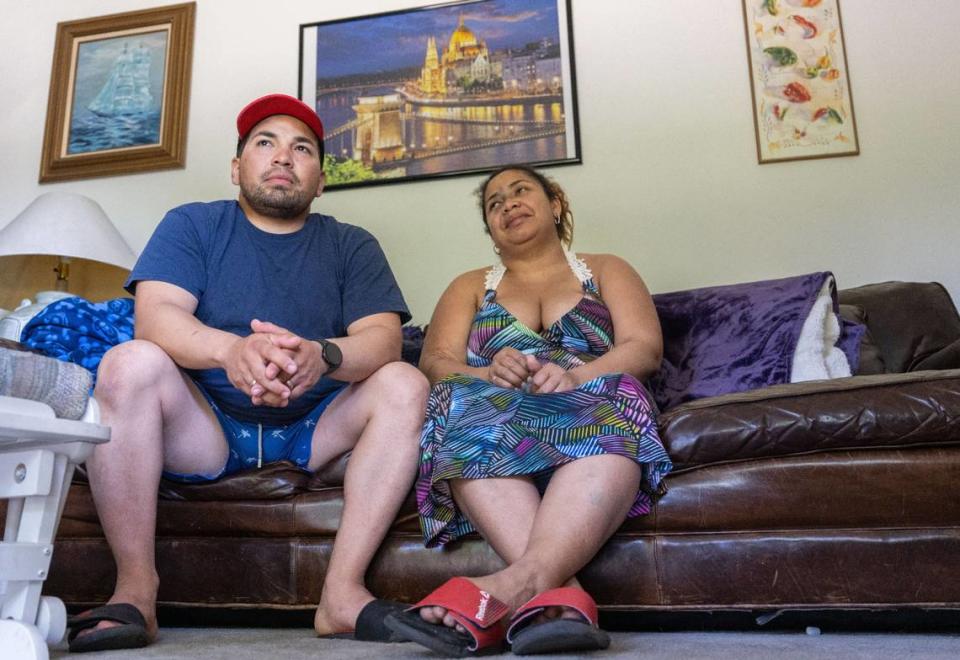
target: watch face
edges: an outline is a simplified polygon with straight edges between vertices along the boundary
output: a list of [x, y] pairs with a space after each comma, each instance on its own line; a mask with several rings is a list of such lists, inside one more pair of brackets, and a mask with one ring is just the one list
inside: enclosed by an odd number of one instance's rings
[[327, 341], [323, 341], [323, 359], [327, 362], [331, 369], [339, 367], [342, 361], [342, 354], [340, 348], [334, 343]]

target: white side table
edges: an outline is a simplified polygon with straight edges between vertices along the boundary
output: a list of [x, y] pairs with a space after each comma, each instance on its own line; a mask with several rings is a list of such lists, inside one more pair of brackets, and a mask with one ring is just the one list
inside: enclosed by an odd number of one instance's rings
[[45, 660], [49, 657], [47, 645], [61, 642], [66, 630], [66, 612], [63, 603], [57, 598], [41, 596], [42, 583], [48, 575], [53, 549], [53, 543], [75, 466], [87, 459], [96, 445], [109, 440], [110, 428], [99, 425], [99, 410], [94, 399], [90, 398], [83, 418], [77, 421], [58, 419], [49, 405], [30, 400], [0, 396], [0, 499], [8, 499], [5, 532], [0, 548], [0, 647], [5, 657]]

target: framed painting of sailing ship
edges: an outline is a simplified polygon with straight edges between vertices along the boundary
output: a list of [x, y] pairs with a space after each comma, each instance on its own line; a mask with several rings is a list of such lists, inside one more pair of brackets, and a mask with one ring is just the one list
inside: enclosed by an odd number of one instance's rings
[[195, 7], [195, 2], [59, 23], [57, 30], [39, 181], [44, 182], [133, 173], [184, 166]]
[[839, 0], [742, 0], [745, 24], [758, 157], [759, 164], [805, 159], [859, 155], [859, 147], [841, 23]]
[[570, 0], [471, 0], [300, 25], [299, 98], [316, 109], [323, 121], [327, 190], [486, 171], [511, 162], [541, 165], [581, 163], [577, 109]]

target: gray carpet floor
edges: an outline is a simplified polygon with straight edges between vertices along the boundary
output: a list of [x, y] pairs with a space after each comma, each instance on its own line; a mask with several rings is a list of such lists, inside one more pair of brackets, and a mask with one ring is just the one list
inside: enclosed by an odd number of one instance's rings
[[[598, 660], [634, 658], [665, 658], [689, 660], [716, 658], [758, 660], [772, 658], [849, 658], [853, 659], [898, 658], [960, 658], [960, 634], [927, 633], [919, 634], [847, 633], [805, 634], [803, 630], [796, 632], [650, 632], [612, 633], [613, 642], [609, 650], [589, 655]], [[367, 658], [436, 658], [440, 657], [414, 644], [376, 644], [314, 638], [309, 629], [294, 628], [245, 629], [239, 628], [164, 628], [156, 644], [144, 649], [70, 655], [64, 650], [52, 649], [51, 658], [94, 660], [162, 660], [187, 658], [201, 660], [279, 660], [287, 658], [332, 658], [352, 660]], [[542, 658], [570, 658], [574, 656], [536, 656]]]

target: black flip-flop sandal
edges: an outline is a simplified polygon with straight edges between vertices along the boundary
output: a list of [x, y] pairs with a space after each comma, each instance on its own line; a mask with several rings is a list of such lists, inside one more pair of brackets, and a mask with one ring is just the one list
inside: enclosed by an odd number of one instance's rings
[[[68, 637], [69, 651], [74, 653], [108, 650], [140, 648], [149, 645], [152, 641], [147, 632], [145, 619], [140, 611], [132, 604], [124, 603], [114, 603], [101, 606], [79, 615], [68, 618], [69, 633]], [[82, 636], [78, 633], [93, 628], [103, 621], [115, 622], [121, 625], [99, 630], [93, 630]]]
[[333, 633], [319, 637], [323, 639], [341, 639], [367, 642], [394, 643], [408, 641], [405, 637], [387, 627], [384, 622], [387, 616], [404, 612], [409, 606], [405, 604], [383, 599], [376, 599], [367, 604], [361, 611], [356, 620], [354, 632]]

